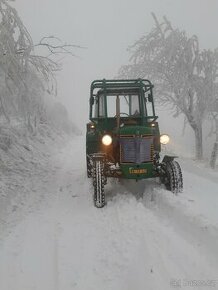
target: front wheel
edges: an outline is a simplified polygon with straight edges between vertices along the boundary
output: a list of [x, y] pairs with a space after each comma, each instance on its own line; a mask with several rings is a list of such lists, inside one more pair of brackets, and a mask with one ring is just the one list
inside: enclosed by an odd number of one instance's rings
[[101, 208], [104, 207], [105, 203], [105, 198], [104, 187], [105, 183], [104, 170], [104, 164], [102, 160], [95, 160], [93, 163], [93, 177], [94, 195], [94, 204], [97, 208]]
[[177, 194], [183, 191], [183, 178], [181, 168], [178, 162], [173, 160], [174, 161], [169, 161], [164, 164], [164, 168], [165, 174], [161, 178], [162, 184], [163, 182], [166, 188], [166, 189], [171, 191], [175, 194]]
[[91, 160], [89, 156], [86, 157], [87, 172], [87, 177], [90, 178], [92, 177], [92, 165]]

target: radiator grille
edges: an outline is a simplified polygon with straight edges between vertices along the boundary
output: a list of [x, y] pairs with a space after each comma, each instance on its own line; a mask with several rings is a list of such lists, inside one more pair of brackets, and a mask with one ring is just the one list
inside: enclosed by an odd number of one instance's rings
[[153, 136], [143, 137], [145, 136], [141, 137], [121, 137], [120, 140], [120, 159], [121, 163], [135, 163], [139, 164], [141, 163], [152, 162], [153, 160]]

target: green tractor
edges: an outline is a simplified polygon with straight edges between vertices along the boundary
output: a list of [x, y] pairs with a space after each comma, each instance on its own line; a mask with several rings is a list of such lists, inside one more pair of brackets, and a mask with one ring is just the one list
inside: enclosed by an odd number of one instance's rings
[[87, 125], [86, 142], [87, 176], [93, 179], [94, 193], [94, 205], [99, 208], [104, 207], [105, 203], [105, 193], [104, 188], [107, 182], [108, 177], [140, 180], [159, 177], [166, 188], [176, 194], [182, 191], [183, 187], [183, 180], [180, 165], [174, 160], [176, 156], [166, 156], [160, 161], [161, 144], [167, 144], [169, 141], [169, 135], [160, 135], [159, 128], [155, 111], [153, 97], [153, 86], [151, 82], [145, 79], [123, 80], [102, 80], [92, 81], [90, 92], [90, 121]]

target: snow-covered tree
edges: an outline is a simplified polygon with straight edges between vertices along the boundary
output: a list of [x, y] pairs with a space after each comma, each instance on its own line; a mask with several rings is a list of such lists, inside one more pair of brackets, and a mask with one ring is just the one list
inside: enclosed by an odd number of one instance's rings
[[8, 121], [12, 118], [10, 116], [23, 118], [30, 126], [30, 118], [34, 118], [40, 108], [42, 91], [45, 89], [45, 85], [52, 84], [53, 72], [58, 69], [58, 65], [48, 58], [34, 55], [33, 49], [34, 47], [33, 42], [31, 37], [18, 15], [16, 10], [10, 5], [8, 1], [0, 0], [0, 92], [0, 117], [4, 116]]
[[[208, 50], [200, 51], [199, 44], [197, 36], [188, 37], [185, 32], [178, 29], [174, 29], [165, 16], [163, 22], [159, 23], [155, 15], [153, 15], [155, 22], [155, 26], [150, 32], [139, 39], [134, 45], [129, 48], [131, 55], [130, 64], [122, 67], [119, 73], [121, 77], [134, 78], [132, 77], [150, 78], [155, 85], [156, 93], [158, 100], [161, 105], [170, 106], [173, 112], [174, 118], [180, 114], [184, 114], [186, 120], [194, 131], [195, 138], [196, 158], [200, 160], [203, 156], [202, 133], [202, 125], [207, 115], [209, 101], [213, 95], [213, 85], [216, 78], [217, 69], [213, 64], [218, 58], [215, 52]], [[208, 59], [211, 62], [208, 64]]]
[[[42, 114], [44, 113], [43, 109], [42, 96], [45, 91], [49, 93], [56, 91], [56, 85], [55, 72], [60, 69], [60, 64], [51, 57], [58, 54], [73, 54], [71, 49], [79, 46], [66, 44], [62, 44], [60, 40], [52, 36], [43, 38], [38, 44], [34, 45], [31, 36], [18, 15], [16, 9], [11, 6], [8, 0], [0, 0], [0, 121], [3, 117], [8, 121], [15, 117], [25, 120], [30, 130], [33, 124], [37, 124], [36, 119], [40, 119]], [[44, 56], [35, 54], [34, 49], [41, 47], [47, 48], [49, 55]]]

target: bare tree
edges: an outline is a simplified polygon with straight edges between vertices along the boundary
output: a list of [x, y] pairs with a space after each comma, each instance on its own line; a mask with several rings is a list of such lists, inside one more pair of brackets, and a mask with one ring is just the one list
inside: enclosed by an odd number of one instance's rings
[[[155, 26], [150, 33], [140, 38], [134, 45], [129, 48], [131, 54], [130, 63], [131, 64], [121, 67], [119, 74], [128, 78], [137, 77], [141, 77], [151, 78], [155, 84], [158, 100], [161, 105], [169, 106], [173, 112], [173, 116], [176, 117], [180, 114], [184, 114], [187, 121], [193, 130], [195, 137], [196, 159], [203, 159], [202, 125], [207, 115], [208, 103], [208, 99], [213, 95], [213, 83], [215, 80], [217, 72], [213, 65], [214, 59], [217, 59], [217, 55], [210, 50], [201, 52], [199, 48], [199, 44], [197, 36], [187, 37], [185, 32], [173, 28], [170, 22], [164, 17], [163, 22], [159, 23], [155, 15], [152, 14], [155, 21]], [[211, 61], [208, 66], [208, 59]]]

